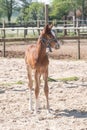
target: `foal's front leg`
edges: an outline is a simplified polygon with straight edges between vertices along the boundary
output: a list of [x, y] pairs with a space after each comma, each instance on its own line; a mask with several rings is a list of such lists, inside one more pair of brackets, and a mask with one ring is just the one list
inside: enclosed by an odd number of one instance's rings
[[44, 82], [44, 92], [46, 97], [47, 107], [47, 111], [49, 114], [49, 101], [48, 97], [49, 93], [48, 82], [48, 67], [43, 76]]
[[35, 76], [35, 94], [36, 102], [35, 109], [35, 113], [39, 112], [38, 111], [38, 99], [39, 93], [40, 81], [40, 77], [41, 77], [40, 73], [36, 72], [38, 71], [36, 69]]

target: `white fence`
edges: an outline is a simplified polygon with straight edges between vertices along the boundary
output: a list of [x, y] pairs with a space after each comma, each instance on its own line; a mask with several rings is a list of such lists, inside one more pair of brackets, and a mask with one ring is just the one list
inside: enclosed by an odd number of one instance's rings
[[[12, 27], [8, 28], [0, 28], [0, 37], [1, 39], [4, 35], [5, 32], [5, 38], [8, 37], [8, 38], [12, 38], [21, 37], [19, 38], [23, 37], [21, 38], [26, 37], [30, 38], [33, 37], [38, 37], [40, 32], [43, 28], [44, 27], [37, 28], [39, 27], [30, 27], [24, 28], [26, 27], [21, 27], [15, 28], [17, 27], [13, 28], [15, 27]], [[78, 32], [77, 30], [79, 30], [80, 34], [85, 34], [86, 36], [87, 32], [87, 26], [79, 27], [67, 27], [59, 26], [55, 27], [54, 25], [53, 29], [57, 35], [57, 36], [61, 36], [57, 34], [62, 34], [63, 37], [64, 33], [64, 29], [65, 31], [66, 29], [68, 34], [73, 33], [74, 36], [74, 32], [76, 32], [75, 35], [77, 34], [78, 35], [77, 31]]]

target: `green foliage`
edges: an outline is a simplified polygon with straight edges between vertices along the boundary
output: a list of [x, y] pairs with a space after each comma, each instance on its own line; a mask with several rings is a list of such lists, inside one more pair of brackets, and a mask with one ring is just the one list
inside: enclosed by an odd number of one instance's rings
[[41, 3], [39, 3], [35, 2], [37, 3], [33, 3], [30, 5], [29, 12], [29, 18], [32, 19], [36, 20], [41, 19], [43, 19], [44, 12], [43, 9], [43, 4]]
[[0, 9], [0, 19], [1, 19], [3, 15], [3, 11], [1, 7]]
[[53, 0], [51, 14], [50, 12], [50, 16], [56, 19], [56, 18], [59, 19], [65, 15], [67, 15], [70, 9], [70, 1], [69, 3], [70, 0], [69, 1], [63, 0]]
[[20, 80], [16, 82], [12, 82], [2, 83], [4, 82], [0, 83], [0, 86], [9, 86], [16, 85], [20, 85], [24, 84], [24, 82]]
[[[1, 18], [6, 18], [7, 16], [8, 21], [11, 22], [11, 18], [14, 12], [15, 11], [19, 13], [19, 15], [17, 17], [17, 21], [24, 22], [24, 23], [27, 22], [34, 20], [43, 20], [45, 19], [44, 15], [45, 15], [44, 5], [43, 3], [35, 2], [31, 2], [34, 0], [17, 0], [19, 1], [15, 0], [0, 0], [0, 18], [3, 17]], [[49, 9], [49, 19], [51, 20], [60, 19], [64, 19], [64, 17], [66, 21], [66, 18], [63, 16], [67, 16], [71, 10], [72, 11], [74, 12], [78, 9], [80, 9], [82, 11], [82, 15], [83, 19], [85, 17], [86, 19], [87, 13], [87, 0], [52, 0], [52, 4], [50, 4], [48, 11]]]
[[55, 79], [48, 77], [48, 81], [51, 82], [63, 81], [64, 82], [71, 81], [75, 81], [79, 80], [79, 78], [75, 76], [71, 77], [61, 78]]
[[52, 78], [48, 77], [48, 81], [51, 82], [56, 82], [58, 81]]
[[0, 0], [0, 8], [2, 12], [2, 15], [5, 17], [7, 17], [9, 22], [11, 21], [11, 17], [14, 9], [16, 8], [16, 3], [17, 5], [16, 0]]
[[32, 0], [19, 0], [21, 4], [21, 7], [25, 8], [26, 6], [27, 8], [30, 3], [31, 5]]
[[11, 18], [15, 10], [17, 12], [18, 11], [19, 12], [21, 8], [26, 8], [24, 7], [28, 6], [28, 3], [29, 5], [32, 0], [18, 0], [20, 1], [14, 0], [0, 0], [0, 17], [4, 16], [3, 17], [5, 18], [6, 16], [8, 20], [8, 22], [11, 22]]
[[24, 82], [20, 80], [15, 83], [19, 85], [24, 84]]
[[21, 9], [20, 13], [17, 19], [18, 21], [22, 21], [26, 22], [34, 20], [39, 20], [40, 18], [40, 20], [44, 19], [44, 5], [42, 3], [34, 2], [30, 4], [26, 7]]
[[75, 76], [71, 77], [62, 78], [58, 79], [58, 80], [66, 82], [67, 81], [75, 81], [79, 80], [79, 78]]
[[85, 8], [86, 6], [85, 5], [87, 1], [83, 0], [53, 0], [50, 14], [51, 19], [55, 19], [53, 18], [57, 19], [61, 19], [64, 15], [69, 15], [67, 14], [71, 11], [74, 11], [78, 9], [79, 9], [83, 10], [84, 9], [84, 12], [87, 10], [83, 8]]

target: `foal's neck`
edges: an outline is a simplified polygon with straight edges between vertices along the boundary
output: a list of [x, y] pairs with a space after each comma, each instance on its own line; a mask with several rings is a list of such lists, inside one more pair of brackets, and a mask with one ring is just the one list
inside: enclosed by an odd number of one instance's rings
[[38, 39], [37, 44], [36, 43], [38, 55], [40, 57], [44, 57], [46, 54], [46, 42], [45, 44], [42, 40], [41, 42], [41, 39]]

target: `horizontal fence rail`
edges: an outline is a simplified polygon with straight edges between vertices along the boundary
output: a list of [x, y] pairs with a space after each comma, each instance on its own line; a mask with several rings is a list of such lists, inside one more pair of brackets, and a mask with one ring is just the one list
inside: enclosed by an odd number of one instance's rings
[[[1, 35], [0, 38], [0, 42], [4, 41], [3, 40], [3, 39], [8, 42], [12, 41], [16, 41], [19, 40], [17, 41], [25, 40], [26, 37], [26, 41], [27, 40], [37, 40], [38, 36], [39, 36], [40, 32], [43, 28], [44, 27], [37, 28], [39, 27], [35, 27], [31, 28], [33, 27], [23, 28], [25, 27], [19, 28], [14, 28], [10, 27], [12, 28], [0, 28]], [[72, 32], [76, 31], [76, 35], [74, 36], [63, 36], [65, 35], [61, 36], [57, 35], [57, 37], [60, 39], [75, 39], [73, 38], [77, 39], [78, 37], [78, 33], [79, 31], [80, 38], [83, 39], [87, 37], [87, 27], [86, 26], [84, 27], [53, 27], [53, 31], [54, 30], [56, 34], [59, 34], [60, 32], [64, 32], [64, 30], [67, 30], [67, 32]], [[18, 34], [19, 31], [22, 33], [24, 34], [21, 36], [15, 36], [16, 31], [15, 33], [16, 30]], [[33, 31], [33, 35], [34, 37], [28, 37], [30, 38], [27, 37], [26, 36], [32, 33]], [[35, 35], [35, 31], [39, 32], [38, 33], [35, 37], [34, 35]], [[12, 35], [10, 37], [8, 36], [7, 35], [7, 34]], [[29, 33], [27, 32], [30, 31]]]
[[[37, 28], [39, 27], [10, 27], [8, 28], [0, 28], [0, 30], [27, 30], [25, 29], [30, 30], [42, 30], [44, 28], [42, 27]], [[54, 27], [52, 28], [56, 30], [60, 29], [65, 30], [63, 29], [71, 30], [69, 29], [73, 30], [77, 30], [77, 29], [81, 30], [85, 29], [87, 32], [87, 26], [75, 27], [71, 26], [73, 27], [68, 27], [60, 26], [56, 26], [58, 27]]]
[[[35, 41], [39, 38], [7, 38], [3, 39], [4, 38], [0, 39], [0, 42], [6, 41], [4, 42], [10, 42], [23, 41]], [[78, 38], [83, 39], [87, 39], [87, 36], [82, 36], [78, 37], [80, 36], [76, 36], [70, 37], [72, 36], [68, 37], [70, 36], [61, 36], [63, 37], [59, 37], [56, 39], [63, 40], [78, 40]]]

